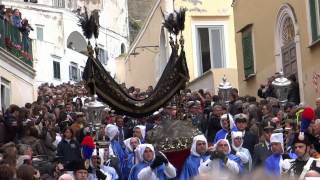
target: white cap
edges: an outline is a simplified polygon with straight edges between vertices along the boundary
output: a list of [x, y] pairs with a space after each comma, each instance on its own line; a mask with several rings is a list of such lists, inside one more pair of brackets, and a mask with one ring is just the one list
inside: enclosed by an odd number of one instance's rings
[[270, 139], [270, 143], [281, 143], [283, 146], [283, 133], [275, 133], [271, 135]]

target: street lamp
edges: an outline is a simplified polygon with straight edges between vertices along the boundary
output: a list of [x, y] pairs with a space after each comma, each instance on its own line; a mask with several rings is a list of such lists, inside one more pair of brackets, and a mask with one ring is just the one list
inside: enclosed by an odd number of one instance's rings
[[228, 104], [229, 102], [229, 98], [231, 93], [232, 87], [229, 81], [228, 83], [227, 80], [225, 76], [225, 74], [223, 78], [222, 77], [222, 81], [219, 85], [218, 90], [219, 88], [218, 95], [223, 103], [224, 103]]
[[273, 81], [272, 84], [274, 86], [276, 95], [278, 99], [282, 106], [283, 105], [287, 102], [288, 99], [287, 98], [289, 92], [289, 88], [291, 83], [291, 81], [284, 77], [284, 75], [282, 71], [278, 74], [281, 75]]
[[[102, 117], [102, 113], [105, 108], [105, 105], [97, 100], [97, 95], [95, 94], [91, 98], [90, 97], [91, 101], [85, 105], [86, 112], [87, 118], [88, 122], [89, 120], [89, 125], [91, 133], [95, 130], [97, 133], [101, 126]], [[95, 138], [98, 139], [98, 137]], [[98, 133], [97, 134], [98, 136]]]

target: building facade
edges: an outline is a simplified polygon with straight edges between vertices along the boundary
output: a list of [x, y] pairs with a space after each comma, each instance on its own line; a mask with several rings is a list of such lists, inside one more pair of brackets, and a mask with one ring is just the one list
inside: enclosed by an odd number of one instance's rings
[[119, 67], [120, 79], [125, 82], [127, 86], [134, 86], [144, 89], [151, 85], [155, 85], [159, 79], [166, 65], [170, 52], [170, 47], [168, 44], [169, 35], [162, 26], [163, 18], [161, 13], [161, 9], [167, 14], [182, 7], [186, 7], [187, 9], [185, 24], [185, 29], [183, 33], [185, 41], [185, 49], [190, 78], [189, 88], [194, 90], [202, 88], [216, 93], [218, 85], [221, 81], [224, 74], [234, 87], [238, 88], [237, 65], [234, 36], [233, 10], [231, 6], [232, 0], [222, 1], [200, 0], [196, 1], [176, 0], [177, 1], [163, 0], [157, 0], [151, 10], [148, 17], [128, 52], [128, 55], [123, 61], [119, 60]]
[[307, 104], [314, 105], [314, 99], [320, 95], [320, 89], [318, 88], [320, 81], [320, 75], [319, 71], [320, 61], [320, 48], [319, 44], [320, 34], [320, 0], [292, 0], [288, 1], [282, 0], [263, 1], [247, 0], [246, 1], [238, 0], [233, 3], [236, 37], [240, 95], [255, 95], [261, 84], [266, 84], [268, 78], [275, 75], [276, 72], [284, 71], [285, 76], [295, 75], [299, 84], [300, 96], [301, 101]]
[[2, 3], [7, 7], [11, 7], [19, 9], [22, 14], [22, 18], [27, 18], [34, 31], [31, 31], [30, 38], [34, 40], [34, 67], [37, 73], [35, 80], [36, 86], [46, 82], [56, 84], [60, 84], [63, 82], [77, 82], [81, 80], [82, 72], [85, 66], [87, 58], [86, 53], [87, 41], [82, 34], [82, 30], [78, 25], [78, 14], [84, 11], [84, 6], [88, 7], [89, 11], [95, 9], [100, 9], [100, 29], [98, 41], [91, 40], [91, 44], [97, 44], [100, 50], [99, 59], [108, 71], [114, 76], [116, 71], [115, 66], [115, 58], [125, 53], [129, 45], [128, 14], [126, 0], [103, 0], [95, 1], [73, 0], [38, 0], [37, 3], [25, 2], [22, 0], [3, 0]]

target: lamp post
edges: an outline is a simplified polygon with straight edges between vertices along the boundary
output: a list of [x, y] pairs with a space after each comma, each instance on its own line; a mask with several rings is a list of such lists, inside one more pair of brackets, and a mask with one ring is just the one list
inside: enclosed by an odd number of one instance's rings
[[284, 75], [282, 71], [278, 74], [281, 75], [273, 81], [272, 84], [274, 87], [276, 95], [281, 105], [284, 106], [287, 101], [288, 101], [287, 97], [289, 92], [289, 88], [291, 83], [291, 81], [284, 77]]
[[222, 77], [222, 81], [219, 85], [218, 90], [218, 95], [223, 103], [228, 104], [229, 102], [229, 98], [231, 93], [232, 87], [230, 83], [231, 82], [228, 82], [225, 76], [225, 74], [223, 78]]
[[[105, 108], [105, 105], [97, 100], [97, 96], [96, 94], [91, 97], [91, 101], [85, 105], [87, 119], [89, 122], [89, 126], [91, 133], [94, 131], [98, 132], [99, 128], [100, 130], [102, 118], [102, 113]], [[97, 137], [96, 137], [97, 140], [99, 138]], [[97, 134], [98, 137], [98, 133]]]

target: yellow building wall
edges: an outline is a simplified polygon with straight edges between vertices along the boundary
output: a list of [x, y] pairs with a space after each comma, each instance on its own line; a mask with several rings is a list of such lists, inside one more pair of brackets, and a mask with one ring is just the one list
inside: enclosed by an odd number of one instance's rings
[[[132, 48], [136, 48], [128, 57], [124, 59], [122, 63], [118, 63], [118, 65], [122, 64], [125, 68], [119, 67], [117, 69], [121, 70], [124, 75], [118, 75], [118, 77], [122, 77], [127, 87], [134, 86], [141, 89], [145, 90], [150, 85], [155, 85], [156, 83], [155, 74], [156, 68], [155, 64], [158, 59], [159, 53], [159, 48], [152, 47], [140, 48], [142, 46], [159, 46], [160, 42], [160, 35], [162, 23], [162, 15], [160, 9], [158, 7], [151, 18], [150, 22], [147, 26], [145, 31], [142, 36], [137, 42], [137, 44]], [[136, 52], [136, 55], [132, 54]]]
[[[194, 53], [197, 53], [194, 49], [194, 43], [193, 36], [196, 36], [195, 32], [192, 31], [193, 23], [204, 21], [202, 22], [224, 21], [227, 29], [227, 34], [225, 34], [226, 48], [226, 52], [228, 57], [227, 61], [226, 68], [230, 68], [235, 70], [237, 67], [235, 38], [234, 25], [233, 10], [231, 6], [233, 0], [203, 0], [198, 3], [193, 3], [193, 1], [175, 0], [175, 8], [177, 9], [180, 7], [186, 7], [188, 10], [186, 14], [185, 25], [185, 29], [183, 33], [185, 41], [185, 45], [186, 57], [190, 75], [190, 81], [194, 80], [198, 77], [195, 63], [197, 61], [194, 57]], [[229, 79], [233, 78], [236, 79], [235, 82], [237, 82], [237, 73], [235, 75], [236, 78], [232, 77], [226, 77]], [[237, 83], [234, 83], [233, 87], [237, 87]], [[223, 77], [216, 77], [220, 79]]]
[[320, 72], [320, 48], [319, 44], [310, 48], [309, 28], [308, 20], [309, 12], [307, 12], [307, 1], [299, 0], [272, 0], [266, 1], [247, 0], [243, 1], [236, 1], [234, 8], [235, 26], [235, 31], [237, 32], [248, 24], [253, 24], [253, 43], [255, 55], [256, 77], [244, 82], [243, 60], [241, 36], [241, 33], [237, 33], [236, 36], [239, 83], [240, 95], [256, 95], [258, 89], [261, 84], [265, 84], [268, 77], [272, 76], [276, 72], [275, 51], [275, 31], [277, 20], [277, 16], [281, 6], [286, 3], [289, 3], [294, 10], [299, 28], [302, 68], [302, 82], [299, 86], [303, 86], [304, 95], [304, 99], [300, 100], [307, 104], [314, 105], [314, 99], [320, 95], [316, 94], [314, 86], [312, 82], [312, 77], [315, 72]]
[[9, 81], [10, 81], [10, 96], [11, 94], [10, 102], [11, 104], [15, 104], [19, 106], [24, 106], [27, 102], [31, 103], [35, 100], [34, 95], [34, 91], [33, 82], [28, 82], [25, 80], [10, 72], [10, 70], [3, 68], [0, 64], [0, 77], [1, 77]]
[[[227, 78], [234, 82], [232, 85], [237, 88], [237, 79], [238, 81], [237, 73], [233, 73], [237, 67], [236, 53], [233, 11], [231, 6], [232, 0], [202, 0], [198, 2], [179, 0], [175, 0], [175, 9], [179, 9], [181, 7], [186, 7], [188, 10], [186, 14], [185, 25], [185, 29], [183, 33], [185, 41], [185, 48], [186, 56], [191, 82], [199, 77], [196, 67], [196, 60], [194, 58], [196, 51], [194, 47], [195, 43], [193, 39], [195, 35], [193, 31], [193, 24], [199, 22], [211, 22], [222, 21], [226, 26], [227, 31], [225, 34], [225, 39], [227, 59], [226, 69], [214, 69], [211, 71], [220, 71], [211, 75], [219, 76], [221, 73], [218, 72], [231, 69], [232, 72], [224, 74], [234, 74]], [[160, 36], [163, 19], [160, 8], [161, 7], [165, 13], [170, 13], [173, 5], [171, 0], [161, 0], [159, 5], [152, 16], [142, 36], [133, 43], [131, 49], [135, 49], [129, 56], [120, 62], [117, 63], [117, 76], [121, 81], [126, 82], [126, 87], [133, 86], [145, 89], [150, 85], [155, 85], [159, 76], [158, 72], [159, 68], [159, 61], [161, 61], [160, 48], [138, 48], [142, 46], [149, 46], [160, 45]], [[220, 79], [223, 77], [210, 77], [206, 83], [210, 83], [212, 87], [216, 84], [210, 79]], [[166, 42], [167, 53], [170, 48]], [[168, 34], [166, 34], [166, 41], [168, 40]], [[199, 85], [194, 85], [194, 87], [199, 87]], [[134, 52], [137, 55], [133, 55]]]

